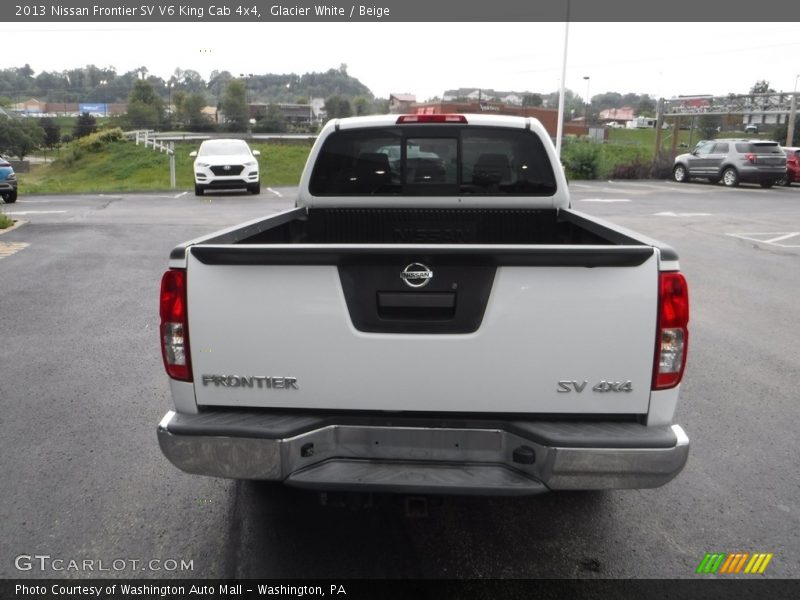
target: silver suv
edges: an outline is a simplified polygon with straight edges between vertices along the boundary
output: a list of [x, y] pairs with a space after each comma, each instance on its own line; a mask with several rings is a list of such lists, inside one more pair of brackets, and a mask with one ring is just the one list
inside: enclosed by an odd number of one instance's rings
[[786, 157], [780, 145], [776, 141], [736, 139], [718, 139], [701, 143], [690, 153], [678, 155], [675, 159], [672, 174], [676, 182], [686, 182], [692, 178], [704, 178], [716, 183], [722, 181], [727, 187], [736, 187], [740, 182], [759, 183], [762, 187], [769, 188], [786, 175]]

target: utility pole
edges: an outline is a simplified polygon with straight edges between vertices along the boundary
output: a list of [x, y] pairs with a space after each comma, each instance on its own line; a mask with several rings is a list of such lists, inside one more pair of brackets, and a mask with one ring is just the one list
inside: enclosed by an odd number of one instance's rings
[[656, 116], [656, 130], [655, 153], [654, 160], [657, 165], [660, 162], [661, 156], [662, 130], [664, 120], [665, 100], [664, 98], [660, 98], [657, 103]]
[[590, 100], [589, 96], [590, 76], [583, 76], [583, 78], [586, 82], [586, 99], [585, 118], [585, 122], [587, 129], [588, 133], [589, 122]]
[[565, 33], [564, 36], [564, 48], [562, 65], [561, 82], [559, 94], [559, 100], [556, 142], [556, 153], [559, 159], [561, 159], [561, 151], [563, 132], [564, 106], [565, 96], [565, 83], [567, 62], [569, 30], [570, 8], [570, 0], [567, 0], [566, 7]]
[[792, 94], [787, 131], [786, 146], [788, 147], [793, 146], [793, 140], [795, 123], [796, 113], [796, 99], [798, 78], [800, 78], [800, 74], [797, 74], [795, 80], [794, 89]]

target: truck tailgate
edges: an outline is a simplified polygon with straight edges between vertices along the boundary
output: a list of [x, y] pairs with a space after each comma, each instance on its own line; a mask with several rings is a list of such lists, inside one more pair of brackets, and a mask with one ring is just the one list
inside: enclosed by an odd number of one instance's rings
[[[187, 255], [189, 335], [196, 399], [199, 406], [218, 406], [426, 412], [641, 414], [648, 411], [654, 357], [658, 285], [658, 257], [655, 248], [605, 247], [516, 248], [512, 257], [471, 247], [468, 256], [444, 257], [429, 248], [405, 249], [401, 252], [295, 248], [277, 252], [268, 246], [250, 246], [236, 255], [221, 247], [213, 260], [214, 248], [192, 247]], [[411, 289], [399, 274], [417, 262], [435, 274], [432, 285]], [[469, 307], [468, 323], [454, 327], [455, 313]], [[607, 256], [597, 264], [578, 259], [597, 250]], [[476, 284], [470, 269], [482, 270], [483, 284]], [[618, 260], [635, 249], [637, 260]], [[292, 252], [305, 252], [303, 260], [291, 260]]]

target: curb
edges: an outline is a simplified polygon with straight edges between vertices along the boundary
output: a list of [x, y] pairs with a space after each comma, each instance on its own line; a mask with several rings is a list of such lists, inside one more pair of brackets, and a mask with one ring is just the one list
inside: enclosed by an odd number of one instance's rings
[[28, 221], [22, 220], [16, 220], [12, 226], [8, 228], [2, 229], [0, 229], [0, 235], [10, 232], [18, 228], [19, 228], [28, 223]]

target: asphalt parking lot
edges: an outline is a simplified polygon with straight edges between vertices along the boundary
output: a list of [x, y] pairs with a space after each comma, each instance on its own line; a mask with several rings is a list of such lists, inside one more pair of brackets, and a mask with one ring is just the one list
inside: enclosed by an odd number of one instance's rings
[[689, 364], [676, 417], [693, 442], [688, 465], [678, 478], [661, 489], [588, 493], [554, 493], [524, 499], [448, 498], [429, 504], [427, 516], [408, 516], [401, 498], [381, 497], [362, 510], [320, 505], [314, 495], [274, 486], [188, 476], [171, 467], [158, 448], [154, 428], [171, 404], [158, 346], [158, 285], [172, 247], [185, 240], [292, 206], [294, 189], [264, 189], [260, 195], [212, 194], [199, 198], [187, 193], [22, 197], [3, 211], [29, 223], [0, 236], [0, 461], [0, 577], [88, 577], [99, 573], [24, 566], [18, 556], [44, 555], [65, 561], [125, 561], [102, 576], [139, 577], [307, 577], [474, 578], [565, 577], [692, 578], [706, 552], [769, 552], [775, 555], [763, 577], [800, 578], [800, 497], [797, 375], [800, 371], [797, 306], [800, 295], [800, 187], [765, 189], [651, 181], [643, 182], [576, 182], [571, 185], [574, 206], [675, 246], [689, 283], [692, 302]]

